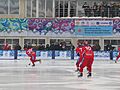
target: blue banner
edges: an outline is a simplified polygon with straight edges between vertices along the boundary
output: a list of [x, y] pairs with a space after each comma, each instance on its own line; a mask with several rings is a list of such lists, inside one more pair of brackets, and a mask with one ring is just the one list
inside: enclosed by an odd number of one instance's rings
[[0, 50], [0, 59], [14, 59], [14, 50]]
[[100, 60], [110, 60], [110, 52], [108, 51], [94, 51], [94, 59], [97, 60], [97, 59]]
[[117, 55], [118, 57], [119, 52], [117, 51], [113, 51], [113, 60], [116, 60]]
[[71, 51], [55, 51], [55, 59], [71, 59]]
[[52, 59], [52, 51], [36, 51], [37, 60], [38, 59]]
[[111, 36], [112, 34], [113, 27], [111, 26], [76, 26], [75, 29], [75, 35], [89, 36]]
[[[68, 51], [55, 51], [54, 55], [55, 57], [55, 59], [67, 60], [65, 59], [70, 60], [71, 60], [72, 54], [73, 52], [74, 54], [74, 59], [78, 59], [80, 57], [78, 56], [77, 55], [75, 51], [74, 52]], [[94, 59], [97, 60], [110, 60], [110, 52], [108, 51], [94, 51]], [[36, 58], [39, 59], [47, 59], [51, 60], [52, 59], [53, 51], [36, 51]], [[0, 59], [14, 59], [14, 50], [4, 51], [5, 50], [0, 50]], [[18, 50], [17, 58], [22, 60], [27, 59], [28, 59], [30, 58], [26, 55], [26, 51], [22, 50]], [[118, 51], [113, 51], [113, 58], [115, 61], [117, 54], [118, 56]]]

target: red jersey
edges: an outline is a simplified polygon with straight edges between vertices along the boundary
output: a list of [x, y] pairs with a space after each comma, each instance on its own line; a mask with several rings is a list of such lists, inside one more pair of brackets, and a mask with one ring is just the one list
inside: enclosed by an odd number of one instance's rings
[[82, 59], [83, 55], [83, 54], [85, 50], [84, 46], [81, 46], [76, 48], [76, 53], [79, 54], [79, 55]]
[[79, 51], [79, 47], [76, 48], [76, 52], [78, 55]]
[[92, 46], [86, 45], [88, 46], [84, 46], [84, 57], [89, 58], [94, 58], [94, 53], [91, 47]]
[[31, 59], [34, 60], [36, 60], [36, 53], [32, 51], [30, 55], [31, 55]]
[[26, 53], [30, 58], [31, 56], [30, 52], [31, 53], [32, 52], [32, 48], [27, 50], [26, 49]]

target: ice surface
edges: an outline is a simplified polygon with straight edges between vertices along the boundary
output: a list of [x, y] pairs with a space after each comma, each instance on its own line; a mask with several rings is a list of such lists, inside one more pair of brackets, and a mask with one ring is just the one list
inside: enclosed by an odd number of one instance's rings
[[75, 62], [77, 61], [69, 60], [42, 60], [42, 63], [40, 64], [38, 63], [37, 62], [35, 67], [28, 66], [29, 60], [1, 60], [0, 63], [0, 90], [120, 90], [120, 63], [115, 64], [114, 61], [106, 60], [108, 61], [103, 60], [101, 61], [99, 60], [94, 62], [93, 67], [93, 75], [91, 78], [87, 78], [87, 72], [85, 68], [84, 72], [84, 76], [82, 78], [78, 78], [77, 75], [78, 75], [75, 71]]

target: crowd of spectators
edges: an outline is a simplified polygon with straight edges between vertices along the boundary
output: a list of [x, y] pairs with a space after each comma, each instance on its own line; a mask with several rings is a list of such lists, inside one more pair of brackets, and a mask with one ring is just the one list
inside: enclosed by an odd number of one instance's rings
[[[75, 46], [70, 42], [69, 44], [66, 44], [66, 42], [59, 42], [61, 43], [58, 42], [54, 43], [53, 43], [49, 45], [48, 43], [46, 46], [43, 44], [38, 45], [34, 46], [31, 46], [33, 45], [29, 43], [24, 45], [23, 49], [26, 48], [33, 48], [35, 50], [75, 50]], [[92, 47], [93, 51], [100, 51], [101, 49], [100, 45], [98, 44], [100, 43], [95, 42], [97, 43], [95, 43], [92, 45], [90, 43], [91, 48]], [[104, 50], [106, 51], [110, 51], [115, 49], [115, 47], [113, 47], [109, 42], [106, 46], [105, 44]], [[2, 46], [1, 50], [11, 50], [11, 46], [7, 43], [4, 43], [3, 48]], [[21, 50], [22, 48], [17, 42], [16, 44], [13, 48], [13, 50]]]
[[75, 48], [73, 44], [72, 43], [66, 44], [66, 42], [62, 42], [58, 43], [60, 42], [57, 42], [53, 43], [49, 44], [51, 45], [47, 44], [46, 43], [46, 47], [44, 44], [40, 44], [39, 46], [35, 45], [37, 46], [33, 46], [30, 44], [26, 44], [25, 43], [24, 48], [29, 47], [31, 47], [35, 50], [74, 50]]
[[84, 10], [85, 16], [90, 17], [120, 17], [120, 2], [107, 2], [109, 3], [101, 2], [100, 3], [94, 2], [94, 4], [92, 6], [90, 5], [86, 2], [85, 1], [82, 7]]

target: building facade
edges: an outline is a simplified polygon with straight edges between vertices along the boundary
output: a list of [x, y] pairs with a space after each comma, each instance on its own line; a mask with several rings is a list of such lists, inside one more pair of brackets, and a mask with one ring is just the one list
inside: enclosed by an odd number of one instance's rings
[[[27, 19], [37, 18], [44, 19], [57, 19], [76, 19], [74, 18], [80, 19], [84, 17], [89, 19], [90, 18], [95, 18], [109, 19], [113, 19], [117, 17], [119, 18], [120, 16], [120, 1], [118, 0], [110, 0], [112, 1], [107, 0], [104, 3], [104, 0], [99, 1], [97, 0], [92, 0], [92, 2], [89, 0], [46, 0], [0, 0], [0, 18], [3, 19]], [[9, 43], [13, 48], [17, 41], [23, 48], [25, 46], [23, 45], [29, 42], [33, 45], [33, 46], [42, 44], [46, 45], [47, 44], [64, 41], [68, 43], [70, 42], [74, 44], [76, 46], [77, 39], [78, 40], [88, 40], [92, 45], [96, 42], [100, 44], [102, 50], [104, 50], [105, 45], [108, 43], [112, 44], [114, 47], [118, 48], [118, 47], [120, 44], [119, 32], [117, 35], [105, 36], [106, 35], [100, 36], [83, 36], [77, 36], [73, 34], [56, 34], [43, 35], [39, 33], [35, 33], [34, 31], [27, 31], [21, 30], [17, 32], [13, 30], [8, 30], [10, 29], [8, 28], [13, 29], [15, 28], [10, 28], [9, 25], [6, 32], [4, 29], [4, 33], [1, 28], [0, 37], [0, 43], [1, 47], [3, 45], [5, 41]], [[1, 20], [2, 25], [6, 20]], [[8, 27], [7, 26], [3, 26], [6, 27]]]

